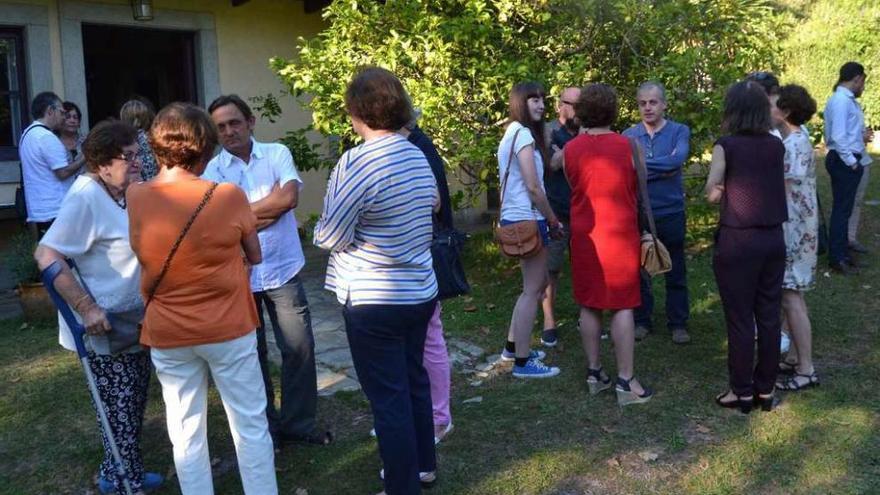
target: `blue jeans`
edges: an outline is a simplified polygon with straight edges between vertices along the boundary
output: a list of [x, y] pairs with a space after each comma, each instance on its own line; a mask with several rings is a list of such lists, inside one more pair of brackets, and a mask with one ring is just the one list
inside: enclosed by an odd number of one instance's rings
[[[854, 169], [846, 165], [839, 156], [837, 152], [832, 150], [826, 156], [825, 165], [831, 179], [833, 201], [832, 210], [829, 222], [829, 264], [836, 264], [850, 260], [847, 252], [848, 242], [848, 223], [854, 207], [856, 194], [864, 169], [861, 165], [857, 165]], [[861, 159], [861, 155], [855, 155], [857, 160]]]
[[[253, 293], [260, 319], [260, 326], [257, 330], [257, 348], [267, 396], [267, 407], [266, 411], [270, 431], [273, 435], [298, 436], [311, 434], [316, 426], [317, 383], [314, 350], [314, 340], [308, 303], [303, 285], [297, 275], [279, 288]], [[264, 305], [269, 316], [276, 343], [281, 353], [281, 406], [280, 413], [275, 406], [275, 395], [268, 363], [268, 357], [263, 310]]]
[[[546, 247], [548, 246], [551, 240], [549, 233], [549, 228], [546, 220], [536, 220], [538, 228], [538, 232], [541, 238], [543, 246]], [[518, 220], [514, 221], [502, 219], [499, 225], [503, 226], [522, 221], [523, 220]]]
[[[686, 217], [684, 211], [655, 218], [657, 236], [669, 252], [672, 264], [672, 270], [664, 275], [666, 290], [666, 308], [667, 326], [670, 330], [678, 328], [685, 329], [689, 318], [689, 299], [684, 249], [685, 245]], [[654, 307], [654, 301], [651, 278], [643, 273], [640, 284], [642, 304], [635, 312], [635, 324], [649, 329], [652, 329], [652, 315]]]
[[372, 409], [380, 454], [385, 469], [384, 478], [385, 491], [389, 495], [416, 495], [421, 493], [419, 472], [435, 471], [436, 467], [432, 404], [429, 379], [423, 363], [426, 336], [429, 322], [437, 305], [436, 299], [424, 303], [411, 305], [346, 305], [343, 311], [348, 339], [356, 372]]

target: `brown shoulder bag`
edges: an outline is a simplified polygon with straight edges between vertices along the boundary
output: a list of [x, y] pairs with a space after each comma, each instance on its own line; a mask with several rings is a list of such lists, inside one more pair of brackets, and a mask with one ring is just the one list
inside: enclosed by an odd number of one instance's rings
[[655, 224], [650, 206], [650, 202], [647, 187], [647, 171], [644, 159], [635, 140], [630, 139], [634, 167], [637, 172], [639, 200], [641, 211], [649, 227], [649, 231], [641, 231], [641, 267], [651, 277], [671, 271], [672, 267], [671, 258], [667, 249], [657, 237]]
[[[500, 251], [507, 257], [516, 258], [529, 258], [538, 254], [542, 248], [542, 241], [538, 229], [537, 219], [513, 222], [502, 226], [500, 220], [495, 223], [495, 239]], [[507, 167], [501, 183], [500, 202], [503, 207], [505, 189], [514, 157], [515, 145], [519, 132], [523, 129], [518, 129], [513, 137]]]

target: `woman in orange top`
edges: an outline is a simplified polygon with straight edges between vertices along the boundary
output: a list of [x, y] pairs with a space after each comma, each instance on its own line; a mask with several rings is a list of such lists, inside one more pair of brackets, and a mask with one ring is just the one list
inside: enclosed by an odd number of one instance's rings
[[266, 399], [257, 353], [255, 332], [258, 322], [245, 263], [260, 263], [261, 254], [256, 232], [256, 220], [243, 193], [236, 185], [214, 183], [199, 179], [217, 143], [217, 131], [206, 112], [190, 104], [173, 103], [160, 112], [150, 129], [150, 142], [161, 171], [153, 181], [132, 185], [127, 192], [131, 245], [142, 266], [141, 288], [146, 307], [140, 343], [152, 348], [151, 356], [166, 404], [167, 425], [173, 448], [175, 465], [182, 494], [213, 495], [206, 429], [207, 386], [209, 372], [223, 400], [235, 446], [245, 494], [277, 494], [273, 447], [265, 415]]

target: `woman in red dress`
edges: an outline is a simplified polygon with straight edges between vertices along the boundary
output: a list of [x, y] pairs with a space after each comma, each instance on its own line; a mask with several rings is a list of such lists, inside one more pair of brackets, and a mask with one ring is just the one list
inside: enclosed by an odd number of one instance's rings
[[641, 304], [639, 285], [640, 267], [640, 242], [637, 207], [637, 181], [629, 140], [610, 129], [618, 114], [617, 95], [612, 87], [602, 84], [591, 84], [583, 89], [574, 109], [584, 131], [564, 147], [565, 172], [571, 187], [571, 260], [574, 296], [580, 307], [580, 328], [583, 346], [588, 362], [588, 384], [590, 393], [594, 395], [611, 387], [611, 379], [601, 369], [599, 353], [602, 311], [612, 311], [611, 330], [618, 370], [616, 389], [619, 405], [648, 402], [654, 393], [640, 384], [633, 376], [634, 324], [633, 309]]

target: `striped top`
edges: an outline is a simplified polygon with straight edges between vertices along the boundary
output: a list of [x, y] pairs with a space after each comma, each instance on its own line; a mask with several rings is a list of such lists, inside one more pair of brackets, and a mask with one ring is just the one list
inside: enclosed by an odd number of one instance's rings
[[331, 251], [324, 288], [335, 292], [340, 303], [350, 300], [352, 305], [379, 304], [409, 305], [427, 302], [436, 297], [438, 291], [431, 258], [433, 204], [439, 202], [437, 185], [424, 153], [397, 133], [372, 139], [346, 152], [339, 160], [331, 175], [327, 188], [322, 215], [314, 230], [314, 245]]

